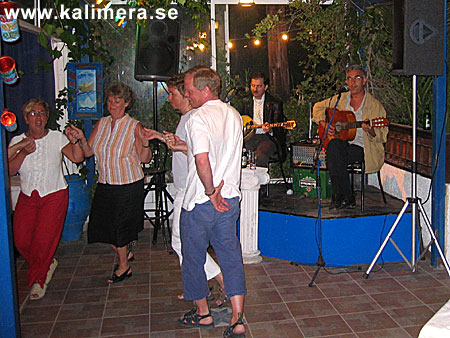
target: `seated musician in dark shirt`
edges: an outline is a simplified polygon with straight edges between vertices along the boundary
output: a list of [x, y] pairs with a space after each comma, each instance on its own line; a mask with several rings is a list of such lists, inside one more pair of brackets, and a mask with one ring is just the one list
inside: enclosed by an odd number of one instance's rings
[[[388, 131], [387, 127], [374, 128], [369, 122], [375, 119], [386, 117], [386, 112], [381, 103], [364, 89], [367, 82], [366, 72], [361, 65], [354, 65], [347, 68], [346, 73], [346, 83], [350, 91], [342, 94], [336, 110], [353, 112], [357, 121], [364, 121], [356, 131], [355, 139], [349, 141], [340, 139], [333, 124], [329, 126], [328, 134], [329, 142], [326, 149], [326, 159], [332, 185], [333, 193], [332, 203], [329, 209], [336, 210], [354, 208], [356, 204], [353, 194], [347, 170], [347, 164], [365, 160], [365, 173], [374, 173], [380, 170], [384, 162], [384, 144], [387, 138]], [[335, 107], [339, 94], [315, 104], [313, 108], [313, 121], [326, 131], [327, 124], [325, 112], [327, 108]], [[337, 112], [332, 120], [336, 121]]]
[[[283, 113], [283, 103], [271, 95], [267, 92], [268, 86], [268, 80], [263, 73], [257, 72], [252, 74], [250, 88], [252, 93], [252, 97], [248, 105], [244, 105], [241, 115], [247, 115], [253, 120], [253, 124], [277, 123], [287, 121]], [[269, 158], [276, 152], [280, 152], [281, 156], [285, 156], [286, 131], [282, 128], [278, 128], [262, 127], [254, 130], [244, 138], [244, 149], [255, 151], [256, 165], [262, 167], [268, 167]]]

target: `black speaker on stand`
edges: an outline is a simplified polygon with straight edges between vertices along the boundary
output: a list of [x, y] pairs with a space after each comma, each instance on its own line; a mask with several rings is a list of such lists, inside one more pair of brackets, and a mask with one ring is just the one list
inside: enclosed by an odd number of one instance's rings
[[394, 20], [393, 31], [393, 75], [422, 75], [439, 76], [443, 74], [444, 51], [444, 0], [393, 0], [393, 7]]
[[137, 32], [137, 38], [135, 60], [135, 79], [139, 81], [153, 81], [153, 119], [154, 117], [153, 129], [157, 130], [157, 82], [165, 81], [178, 72], [179, 64], [180, 32], [180, 20], [165, 19], [163, 20], [149, 20], [143, 25], [138, 25]]
[[[417, 195], [417, 75], [439, 76], [443, 75], [444, 50], [445, 0], [394, 0], [393, 69], [393, 75], [412, 75], [412, 153], [411, 176], [411, 197], [407, 198], [404, 205], [364, 275], [365, 280], [369, 275], [388, 242], [390, 240], [412, 271], [416, 271], [418, 261], [427, 253], [429, 248], [434, 244], [450, 278], [450, 266], [440, 246], [432, 226], [425, 212], [421, 199]], [[392, 235], [409, 206], [410, 203], [412, 207], [412, 223], [411, 232], [412, 236], [411, 253], [411, 260], [408, 260], [397, 245], [392, 241]], [[421, 237], [421, 230], [419, 220], [421, 214], [431, 239], [426, 248], [417, 255], [416, 250], [416, 229]]]
[[[136, 50], [135, 59], [135, 79], [139, 81], [153, 81], [153, 129], [158, 131], [157, 104], [157, 82], [161, 82], [165, 81], [178, 72], [179, 68], [180, 30], [180, 20], [163, 19], [165, 20], [149, 20], [142, 26], [138, 25]], [[152, 243], [156, 244], [158, 229], [162, 230], [166, 250], [169, 250], [170, 238], [169, 217], [173, 210], [169, 210], [168, 205], [168, 200], [173, 203], [173, 199], [167, 190], [167, 185], [165, 180], [167, 149], [164, 143], [156, 142], [156, 147], [152, 149], [154, 168], [148, 168], [145, 179], [145, 192], [154, 191], [155, 195], [155, 208], [146, 211], [154, 212], [154, 217], [150, 217], [146, 214], [145, 218], [151, 221], [154, 227], [154, 231]], [[164, 228], [167, 227], [169, 238], [166, 239]], [[165, 151], [160, 150], [165, 147]]]

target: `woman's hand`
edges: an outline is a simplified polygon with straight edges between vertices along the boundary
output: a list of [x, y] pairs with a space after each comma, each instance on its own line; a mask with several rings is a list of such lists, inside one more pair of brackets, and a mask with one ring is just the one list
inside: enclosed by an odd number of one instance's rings
[[71, 143], [74, 143], [78, 141], [79, 140], [86, 139], [82, 130], [78, 128], [73, 125], [69, 125], [65, 130], [64, 132], [67, 137]]
[[155, 130], [143, 127], [139, 130], [139, 133], [141, 140], [142, 143], [145, 144], [149, 141], [154, 139], [158, 139], [162, 141], [164, 141], [164, 138], [162, 134]]
[[19, 144], [22, 144], [21, 152], [22, 151], [27, 155], [32, 153], [36, 151], [36, 145], [34, 140], [30, 138], [26, 138], [19, 142]]
[[8, 147], [8, 151], [9, 175], [15, 175], [19, 170], [25, 158], [30, 154], [36, 151], [36, 145], [34, 139], [30, 138], [24, 138], [19, 142], [13, 145]]

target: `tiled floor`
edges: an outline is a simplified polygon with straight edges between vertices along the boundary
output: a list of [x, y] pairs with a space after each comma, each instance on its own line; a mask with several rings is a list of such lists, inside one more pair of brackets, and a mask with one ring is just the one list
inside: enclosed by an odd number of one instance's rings
[[[405, 263], [385, 265], [381, 270], [377, 265], [367, 280], [363, 278], [363, 272], [352, 270], [348, 273], [331, 267], [320, 271], [314, 287], [307, 287], [316, 268], [309, 266], [294, 266], [286, 261], [264, 258], [263, 263], [245, 266], [248, 293], [245, 306], [245, 319], [247, 323], [247, 337], [346, 337], [417, 337], [421, 327], [450, 297], [450, 280], [445, 271], [431, 268], [427, 262], [421, 262], [417, 272], [413, 274]], [[181, 275], [177, 257], [166, 252], [161, 244], [151, 245], [151, 230], [145, 228], [134, 251], [136, 259], [132, 264], [133, 277], [116, 285], [108, 286], [106, 280], [111, 274], [116, 260], [109, 246], [99, 244], [87, 245], [85, 240], [61, 244], [56, 255], [60, 262], [45, 297], [38, 301], [27, 301], [26, 264], [21, 258], [17, 259], [17, 267], [22, 337], [188, 337], [222, 337], [223, 327], [209, 329], [187, 329], [179, 325], [176, 319], [191, 307], [190, 302], [178, 300], [176, 296], [181, 292]]]

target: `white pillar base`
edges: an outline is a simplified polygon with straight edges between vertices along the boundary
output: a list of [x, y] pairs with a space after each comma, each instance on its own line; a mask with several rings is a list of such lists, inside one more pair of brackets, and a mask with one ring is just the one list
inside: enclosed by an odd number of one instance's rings
[[267, 184], [270, 179], [267, 168], [258, 167], [254, 170], [248, 169], [249, 168], [242, 169], [241, 186], [242, 195], [240, 219], [240, 238], [242, 250], [243, 262], [245, 264], [253, 264], [261, 262], [262, 258], [258, 249], [258, 209], [259, 189], [261, 184]]

